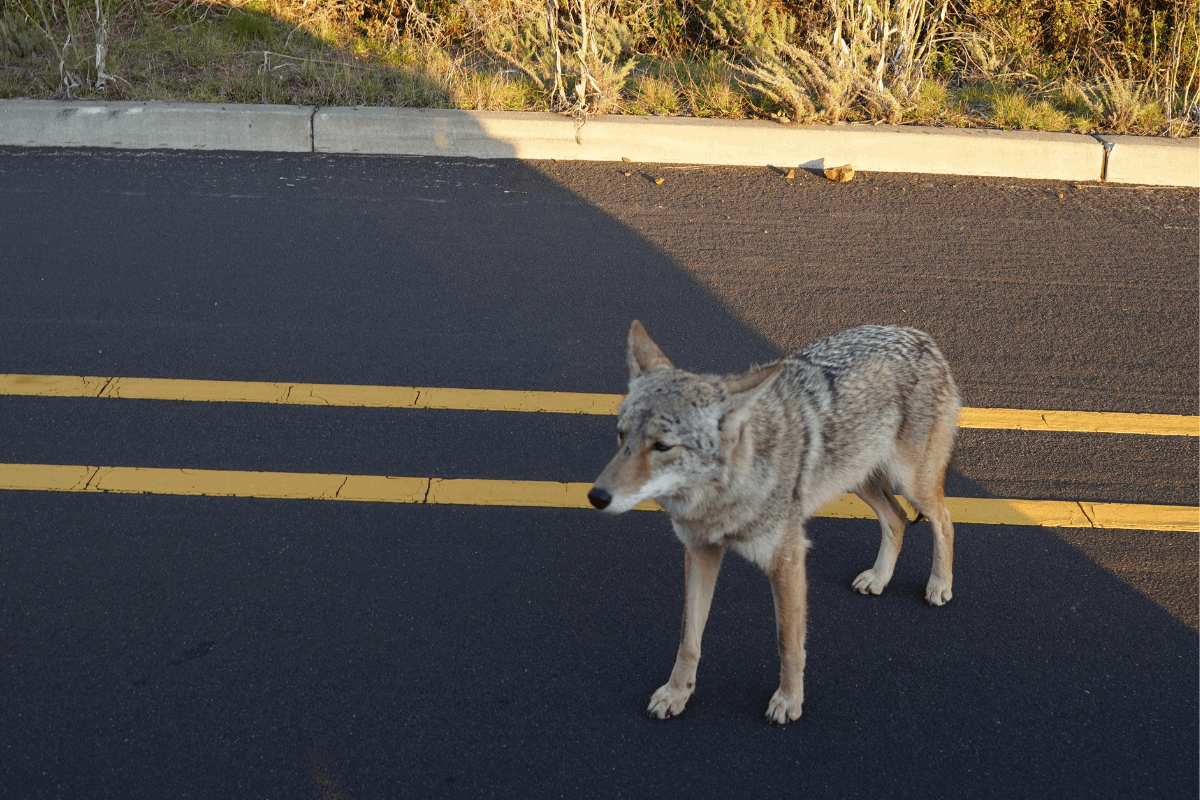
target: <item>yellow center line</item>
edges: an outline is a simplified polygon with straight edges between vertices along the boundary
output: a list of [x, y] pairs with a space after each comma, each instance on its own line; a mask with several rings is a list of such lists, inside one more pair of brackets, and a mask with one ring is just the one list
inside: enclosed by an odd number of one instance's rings
[[[0, 464], [0, 490], [144, 494], [397, 503], [560, 508], [591, 508], [586, 496], [592, 484], [537, 481], [458, 479], [357, 475], [33, 464]], [[1185, 506], [953, 497], [946, 500], [955, 523], [973, 524], [1200, 532], [1200, 508]], [[875, 519], [873, 511], [855, 495], [845, 495], [816, 516], [834, 518]], [[652, 500], [639, 505], [636, 510], [662, 510]]]
[[1090, 412], [1051, 410], [1034, 410], [991, 408], [962, 408], [959, 421], [959, 428], [973, 428], [1019, 430], [1186, 436], [1200, 436], [1200, 416], [1110, 412]]
[[[555, 413], [599, 415], [615, 415], [623, 398], [615, 394], [451, 388], [194, 380], [149, 378], [0, 374], [0, 395], [218, 402], [237, 402], [294, 405]], [[959, 425], [964, 428], [1186, 436], [1200, 436], [1200, 416], [989, 408], [963, 408]]]

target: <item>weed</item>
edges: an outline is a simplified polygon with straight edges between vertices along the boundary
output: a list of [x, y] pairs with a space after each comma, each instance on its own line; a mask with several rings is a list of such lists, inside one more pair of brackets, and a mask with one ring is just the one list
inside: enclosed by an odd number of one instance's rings
[[489, 30], [483, 38], [485, 48], [528, 76], [546, 94], [551, 107], [583, 116], [614, 111], [619, 108], [622, 89], [636, 62], [629, 54], [632, 48], [632, 35], [627, 24], [612, 14], [609, 5], [591, 0], [547, 0], [545, 14], [534, 14], [526, 7], [510, 26], [501, 25]]
[[521, 110], [536, 107], [540, 99], [538, 89], [531, 82], [516, 77], [513, 73], [498, 72], [494, 73], [466, 70], [460, 79], [454, 82], [451, 92], [451, 98], [455, 107], [476, 110]]
[[236, 8], [231, 10], [224, 20], [224, 25], [237, 36], [250, 43], [257, 42], [266, 42], [272, 39], [275, 25], [271, 19], [262, 13], [245, 8], [238, 9]]
[[633, 91], [634, 99], [626, 105], [626, 112], [639, 114], [667, 116], [677, 114], [682, 108], [682, 99], [673, 81], [665, 80], [647, 75], [643, 75], [634, 80]]
[[673, 64], [673, 72], [681, 94], [690, 108], [690, 113], [698, 117], [736, 118], [743, 116], [747, 100], [735, 82], [733, 70], [722, 58], [712, 56], [704, 60]]
[[1166, 121], [1167, 115], [1159, 100], [1153, 96], [1148, 86], [1110, 73], [1099, 81], [1091, 85], [1068, 84], [1064, 92], [1074, 107], [1085, 109], [1106, 128], [1118, 133], [1142, 133], [1151, 132], [1161, 128]]
[[45, 34], [26, 14], [21, 12], [14, 6], [5, 6], [0, 15], [0, 64], [10, 64], [27, 56], [45, 52], [51, 49], [50, 41]]
[[816, 38], [813, 50], [795, 43], [795, 27], [762, 0], [731, 0], [721, 15], [713, 11], [713, 24], [730, 38], [736, 38], [748, 54], [743, 70], [750, 86], [786, 108], [797, 121], [820, 119], [831, 122], [857, 117], [900, 122], [903, 102], [915, 96], [934, 52], [937, 30], [948, 8], [945, 2], [934, 13], [924, 0], [833, 0], [835, 27], [831, 35]]

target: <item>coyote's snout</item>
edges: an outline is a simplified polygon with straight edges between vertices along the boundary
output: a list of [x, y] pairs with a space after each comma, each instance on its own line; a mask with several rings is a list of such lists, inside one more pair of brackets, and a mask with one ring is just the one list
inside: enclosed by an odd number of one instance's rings
[[801, 716], [806, 618], [805, 521], [847, 490], [857, 493], [878, 515], [883, 534], [876, 563], [851, 583], [862, 594], [880, 594], [892, 576], [908, 518], [892, 493], [900, 492], [931, 522], [934, 536], [933, 566], [924, 596], [938, 606], [951, 599], [953, 528], [943, 497], [943, 483], [954, 440], [960, 403], [947, 363], [930, 337], [912, 328], [864, 326], [833, 335], [775, 363], [732, 376], [700, 375], [676, 369], [636, 320], [628, 336], [629, 391], [618, 413], [618, 450], [587, 495], [592, 505], [617, 515], [653, 497], [666, 509], [676, 535], [684, 545], [685, 602], [681, 641], [671, 679], [652, 695], [648, 711], [661, 719], [681, 712], [694, 689], [701, 641], [719, 568], [728, 546], [767, 572], [774, 596], [781, 668], [779, 687], [768, 706], [767, 717], [781, 724]]
[[600, 488], [594, 486], [588, 495], [588, 499], [596, 509], [604, 510], [610, 505], [612, 498], [611, 494], [607, 490]]

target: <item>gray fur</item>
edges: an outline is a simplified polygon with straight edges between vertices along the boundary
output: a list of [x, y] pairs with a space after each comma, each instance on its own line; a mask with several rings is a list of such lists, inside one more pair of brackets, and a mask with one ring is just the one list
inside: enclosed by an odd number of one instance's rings
[[772, 721], [785, 722], [800, 716], [806, 611], [804, 565], [804, 521], [846, 492], [856, 492], [879, 515], [883, 538], [876, 563], [853, 580], [853, 588], [864, 594], [879, 594], [891, 578], [908, 519], [892, 493], [901, 493], [934, 528], [934, 562], [925, 596], [936, 606], [951, 599], [953, 528], [941, 491], [955, 436], [960, 400], [946, 361], [929, 335], [909, 327], [861, 326], [827, 337], [780, 361], [731, 376], [696, 374], [676, 369], [635, 320], [629, 334], [630, 386], [617, 418], [620, 441], [617, 454], [594, 483], [592, 501], [609, 513], [620, 513], [653, 496], [664, 507], [685, 550], [687, 583], [684, 634], [672, 680], [655, 694], [649, 711], [660, 718], [681, 712], [693, 688], [700, 638], [712, 593], [696, 587], [714, 581], [724, 550], [730, 547], [761, 567], [771, 577], [780, 632], [781, 684], [767, 711]]

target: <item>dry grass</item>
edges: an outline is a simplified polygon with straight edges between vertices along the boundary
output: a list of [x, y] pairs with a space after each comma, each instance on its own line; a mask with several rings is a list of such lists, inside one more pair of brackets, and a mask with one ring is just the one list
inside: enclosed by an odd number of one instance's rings
[[957, 0], [580, 0], [98, 0], [6, 0], [0, 15], [0, 96], [57, 97], [552, 110], [580, 115], [607, 113], [775, 118], [781, 120], [891, 122], [1045, 130], [1195, 135], [1200, 119], [1196, 0], [972, 0], [969, 6]]
[[626, 112], [636, 114], [670, 116], [678, 114], [682, 110], [683, 101], [676, 82], [641, 74], [633, 80], [631, 90], [633, 97], [625, 106]]
[[789, 108], [795, 120], [838, 122], [848, 118], [900, 122], [904, 105], [917, 96], [934, 52], [933, 47], [946, 13], [948, 0], [932, 4], [922, 0], [831, 0], [834, 28], [828, 35], [811, 34], [812, 46], [797, 44], [790, 28], [774, 18], [764, 0], [731, 0], [731, 6], [737, 9], [736, 19], [730, 15], [731, 25], [741, 25], [746, 33], [747, 56], [744, 68], [748, 86]]
[[673, 74], [684, 77], [677, 78], [681, 93], [685, 99], [692, 115], [698, 117], [739, 118], [745, 115], [748, 105], [748, 100], [735, 79], [733, 70], [723, 61], [714, 58], [706, 61], [690, 62], [674, 65]]

